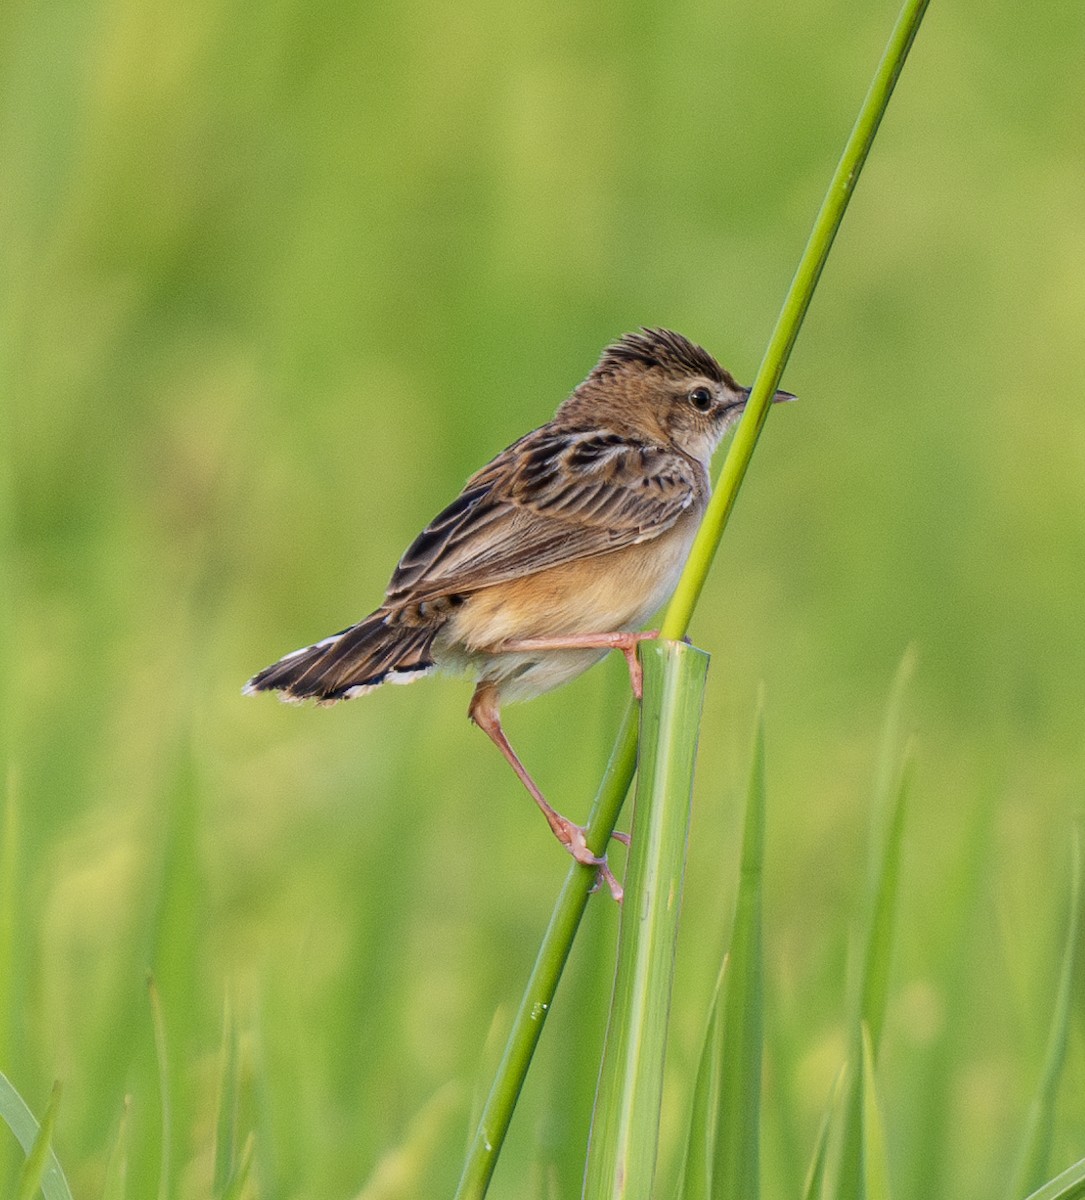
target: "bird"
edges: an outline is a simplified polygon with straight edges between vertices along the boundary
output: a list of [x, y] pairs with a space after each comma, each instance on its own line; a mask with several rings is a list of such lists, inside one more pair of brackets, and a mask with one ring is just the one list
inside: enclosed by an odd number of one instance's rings
[[[658, 633], [640, 629], [673, 592], [710, 496], [710, 459], [725, 434], [740, 418], [750, 394], [707, 350], [669, 329], [644, 327], [607, 345], [593, 369], [546, 422], [509, 446], [468, 479], [459, 495], [423, 529], [399, 559], [379, 608], [354, 625], [287, 655], [254, 675], [243, 688], [244, 693], [277, 692], [284, 701], [327, 705], [361, 696], [386, 683], [410, 683], [438, 670], [472, 677], [476, 684], [467, 715], [499, 749], [544, 815], [555, 836], [576, 861], [596, 869], [619, 901], [622, 892], [603, 855], [595, 855], [586, 844], [585, 829], [563, 816], [549, 803], [509, 742], [499, 716], [504, 704], [534, 698], [579, 676], [614, 649], [626, 656], [634, 696], [642, 691], [637, 645]], [[775, 392], [774, 401], [794, 399], [789, 392]]]

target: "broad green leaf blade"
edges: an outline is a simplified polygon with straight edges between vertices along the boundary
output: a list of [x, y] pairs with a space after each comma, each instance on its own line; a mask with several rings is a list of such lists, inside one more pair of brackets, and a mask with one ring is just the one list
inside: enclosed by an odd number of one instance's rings
[[1025, 1200], [1082, 1200], [1085, 1196], [1085, 1159], [1078, 1162], [1031, 1194]]
[[651, 1196], [656, 1159], [666, 1039], [698, 732], [708, 658], [704, 653], [680, 642], [658, 641], [643, 646], [644, 688], [641, 717], [641, 750], [614, 989], [585, 1172], [584, 1200], [647, 1200]]
[[[33, 1152], [41, 1137], [43, 1126], [39, 1124], [21, 1096], [7, 1077], [0, 1072], [0, 1117], [8, 1126], [28, 1156]], [[44, 1164], [37, 1184], [46, 1200], [72, 1200], [72, 1194], [59, 1163], [49, 1144], [50, 1140], [47, 1136], [44, 1140]], [[50, 1122], [54, 1119], [57, 1094], [55, 1090], [45, 1119]]]
[[746, 809], [739, 887], [729, 955], [730, 964], [722, 999], [722, 1053], [712, 1192], [713, 1200], [758, 1200], [760, 1177], [760, 1135], [763, 1028], [762, 882], [765, 812], [765, 759], [763, 714], [759, 709]]
[[1059, 1085], [1066, 1057], [1073, 1006], [1074, 979], [1076, 972], [1081, 899], [1081, 859], [1080, 832], [1076, 830], [1072, 844], [1070, 906], [1058, 988], [1048, 1040], [1044, 1071], [1038, 1092], [1031, 1105], [1017, 1165], [1008, 1195], [1009, 1200], [1019, 1200], [1042, 1181], [1048, 1165]]
[[722, 1056], [722, 988], [728, 969], [728, 960], [725, 955], [714, 989], [709, 1017], [703, 1042], [693, 1096], [685, 1164], [682, 1175], [682, 1200], [709, 1200], [711, 1195], [712, 1169], [715, 1153], [716, 1116], [719, 1097], [719, 1073]]
[[861, 1087], [863, 1180], [866, 1200], [890, 1200], [889, 1173], [885, 1134], [877, 1096], [872, 1039], [868, 1027], [864, 1024], [862, 1030], [862, 1060]]

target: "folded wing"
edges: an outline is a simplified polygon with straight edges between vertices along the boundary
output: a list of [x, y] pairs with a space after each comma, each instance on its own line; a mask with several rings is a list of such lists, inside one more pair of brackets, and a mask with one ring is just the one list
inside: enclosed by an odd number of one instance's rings
[[461, 494], [428, 525], [403, 555], [389, 585], [385, 604], [394, 607], [526, 576], [552, 566], [590, 557], [654, 538], [671, 528], [696, 500], [703, 467], [664, 447], [595, 431], [550, 431], [543, 427], [509, 448], [470, 479]]

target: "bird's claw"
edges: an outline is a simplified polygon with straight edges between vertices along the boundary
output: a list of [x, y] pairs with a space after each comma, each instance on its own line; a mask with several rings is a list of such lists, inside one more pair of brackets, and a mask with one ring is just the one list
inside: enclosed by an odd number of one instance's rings
[[577, 863], [596, 868], [596, 878], [589, 892], [593, 893], [599, 889], [600, 880], [605, 881], [614, 900], [619, 904], [623, 901], [624, 889], [608, 866], [607, 855], [595, 855], [587, 845], [584, 828], [580, 826], [570, 825], [570, 839], [566, 847]]

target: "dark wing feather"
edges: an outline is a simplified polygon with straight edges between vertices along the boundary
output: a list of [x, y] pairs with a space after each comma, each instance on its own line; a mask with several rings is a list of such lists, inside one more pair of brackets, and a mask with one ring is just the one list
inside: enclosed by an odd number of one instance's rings
[[405, 552], [390, 583], [385, 602], [392, 606], [436, 595], [463, 591], [532, 574], [548, 567], [596, 555], [660, 536], [687, 511], [708, 482], [700, 465], [665, 447], [592, 431], [553, 431], [543, 427], [516, 443], [469, 480], [460, 496], [434, 519]]

